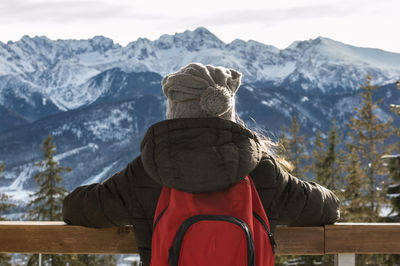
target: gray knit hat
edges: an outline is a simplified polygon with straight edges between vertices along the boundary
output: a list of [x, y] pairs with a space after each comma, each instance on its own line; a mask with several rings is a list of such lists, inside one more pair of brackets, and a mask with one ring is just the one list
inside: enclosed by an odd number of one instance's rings
[[181, 118], [212, 117], [218, 117], [235, 121], [235, 101], [234, 97], [240, 85], [242, 74], [235, 70], [222, 67], [217, 67], [210, 65], [203, 65], [199, 63], [191, 63], [175, 73], [168, 74], [163, 78], [162, 83], [163, 91], [167, 98], [167, 108], [166, 119]]

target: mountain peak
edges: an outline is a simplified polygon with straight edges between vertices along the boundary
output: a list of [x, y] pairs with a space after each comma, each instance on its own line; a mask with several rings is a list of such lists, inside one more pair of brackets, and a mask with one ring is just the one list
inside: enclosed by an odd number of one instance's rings
[[28, 35], [24, 35], [21, 39], [16, 42], [32, 42], [30, 41], [39, 42], [50, 42], [53, 41], [46, 36], [37, 36], [37, 35], [33, 37], [32, 37]]
[[369, 48], [359, 47], [351, 45], [325, 37], [318, 36], [317, 38], [303, 41], [295, 41], [286, 49], [299, 52], [300, 51], [303, 56], [314, 57], [318, 54], [330, 61], [337, 61], [345, 62], [349, 64], [368, 65], [371, 67], [388, 68], [396, 68], [400, 67], [400, 54], [393, 53], [374, 48]]
[[115, 42], [111, 39], [107, 37], [105, 37], [101, 35], [98, 35], [94, 36], [94, 37], [90, 39], [90, 41], [95, 42], [102, 42], [113, 43]]
[[199, 38], [213, 41], [217, 43], [223, 43], [220, 39], [206, 28], [204, 27], [197, 27], [193, 32], [193, 34], [194, 36]]
[[303, 50], [311, 47], [324, 46], [334, 47], [335, 46], [337, 47], [342, 46], [340, 47], [347, 46], [351, 46], [344, 43], [325, 37], [319, 36], [318, 38], [301, 41], [295, 41], [285, 49], [299, 49]]
[[23, 35], [19, 41], [24, 41], [32, 39], [29, 35], [25, 34], [26, 35]]
[[115, 47], [119, 47], [120, 46], [119, 44], [115, 44], [113, 40], [109, 38], [99, 35], [98, 36], [94, 36], [94, 37], [88, 40], [94, 49], [98, 49], [105, 50], [111, 49]]
[[217, 37], [207, 29], [203, 27], [199, 27], [192, 31], [188, 30], [182, 33], [176, 33], [174, 36], [174, 42], [179, 43], [186, 47], [189, 50], [197, 50], [201, 47], [212, 48], [221, 47], [225, 44]]
[[162, 49], [171, 49], [172, 47], [181, 48], [185, 48], [189, 51], [198, 51], [203, 48], [222, 48], [225, 44], [205, 27], [199, 27], [192, 31], [188, 30], [172, 35], [167, 34], [161, 35], [159, 39], [155, 40], [155, 44], [157, 48]]
[[307, 48], [311, 46], [317, 45], [321, 43], [323, 37], [317, 37], [316, 39], [312, 39], [301, 41], [295, 41], [286, 48], [287, 49], [292, 50], [299, 49], [303, 49]]
[[198, 35], [207, 36], [217, 37], [206, 28], [204, 27], [199, 27], [197, 28], [192, 32]]

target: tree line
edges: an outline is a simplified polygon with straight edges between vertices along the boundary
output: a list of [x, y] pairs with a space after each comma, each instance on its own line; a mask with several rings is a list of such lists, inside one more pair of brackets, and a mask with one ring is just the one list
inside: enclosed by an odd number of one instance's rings
[[[71, 171], [71, 167], [63, 167], [54, 158], [56, 151], [56, 144], [50, 134], [44, 141], [42, 145], [41, 150], [44, 156], [44, 160], [34, 163], [38, 170], [34, 177], [35, 182], [39, 188], [36, 192], [30, 195], [30, 200], [27, 206], [28, 211], [24, 218], [35, 221], [62, 221], [62, 204], [64, 198], [68, 193], [62, 184], [62, 173]], [[42, 265], [52, 265], [56, 266], [60, 265], [81, 266], [101, 266], [116, 265], [117, 261], [115, 256], [109, 255], [73, 254], [74, 255], [56, 254], [44, 254], [42, 257]], [[9, 197], [4, 194], [0, 194], [0, 219], [3, 219], [2, 214], [13, 205], [9, 203]], [[26, 262], [26, 266], [34, 266], [38, 265], [39, 254], [27, 255]], [[6, 254], [0, 254], [0, 266], [11, 266], [11, 256]], [[4, 167], [4, 163], [0, 168], [0, 175]]]
[[[341, 215], [340, 222], [400, 222], [400, 130], [392, 125], [392, 118], [382, 122], [376, 114], [382, 99], [374, 101], [372, 96], [378, 87], [372, 85], [372, 79], [369, 75], [366, 80], [366, 84], [361, 86], [361, 105], [354, 107], [355, 114], [347, 122], [347, 134], [340, 132], [334, 120], [328, 132], [318, 132], [312, 142], [306, 136], [300, 134], [300, 126], [295, 116], [292, 120], [291, 127], [282, 131], [278, 155], [288, 160], [293, 165], [288, 171], [300, 178], [311, 176], [312, 180], [334, 191], [341, 201], [340, 211]], [[356, 255], [356, 265], [400, 265], [400, 255]], [[277, 265], [287, 262], [300, 263], [307, 265], [333, 265], [333, 256], [309, 256], [293, 257], [278, 259]], [[391, 104], [393, 115], [400, 115], [400, 105]], [[312, 147], [307, 151], [306, 146]], [[397, 85], [400, 90], [400, 82]]]
[[[291, 165], [287, 170], [296, 176], [303, 179], [308, 175], [314, 181], [335, 192], [341, 201], [341, 222], [400, 222], [400, 129], [392, 127], [392, 119], [381, 122], [376, 113], [382, 100], [374, 101], [372, 96], [378, 87], [372, 85], [372, 78], [368, 76], [360, 94], [362, 100], [361, 105], [354, 107], [355, 113], [347, 122], [348, 134], [344, 135], [333, 120], [329, 132], [319, 131], [311, 142], [306, 136], [300, 134], [300, 125], [296, 117], [292, 117], [292, 122], [290, 128], [282, 128], [279, 140], [278, 156], [286, 159]], [[57, 147], [50, 134], [44, 141], [41, 148], [45, 159], [34, 164], [38, 170], [34, 177], [39, 189], [31, 195], [31, 199], [27, 206], [29, 210], [27, 218], [31, 220], [44, 221], [62, 221], [62, 202], [67, 193], [66, 189], [62, 185], [62, 173], [71, 171], [71, 168], [62, 166], [53, 158]], [[116, 265], [116, 257], [109, 255], [72, 255], [52, 254], [43, 256], [44, 265]], [[333, 265], [333, 256], [283, 256], [276, 259], [277, 265], [291, 264], [320, 265]], [[356, 261], [358, 265], [385, 265], [400, 264], [400, 255], [357, 255]], [[4, 220], [2, 216], [12, 205], [9, 198], [4, 194], [0, 194], [0, 220]], [[0, 254], [0, 265], [11, 265], [11, 255]], [[27, 265], [38, 265], [38, 255], [30, 255], [27, 260]], [[391, 104], [393, 115], [400, 116], [400, 105]], [[2, 164], [0, 168], [0, 175], [6, 165]], [[313, 148], [307, 150], [308, 145]]]

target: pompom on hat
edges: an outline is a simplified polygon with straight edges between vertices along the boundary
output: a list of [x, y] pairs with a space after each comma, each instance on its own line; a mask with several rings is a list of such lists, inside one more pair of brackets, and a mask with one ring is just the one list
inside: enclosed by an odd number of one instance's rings
[[235, 70], [222, 67], [217, 67], [210, 65], [203, 65], [199, 63], [191, 63], [178, 71], [167, 75], [163, 78], [162, 83], [163, 91], [167, 98], [167, 108], [166, 119], [183, 118], [210, 117], [218, 117], [235, 121], [235, 95], [240, 85], [242, 74]]

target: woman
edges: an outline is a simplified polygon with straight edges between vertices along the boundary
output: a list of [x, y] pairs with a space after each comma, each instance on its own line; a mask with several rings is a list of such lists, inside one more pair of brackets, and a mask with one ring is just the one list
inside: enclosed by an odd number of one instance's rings
[[234, 70], [195, 63], [188, 65], [177, 72], [166, 76], [162, 81], [163, 91], [167, 98], [166, 120], [158, 123], [149, 128], [141, 143], [141, 155], [135, 159], [123, 170], [102, 183], [79, 187], [64, 199], [63, 214], [65, 223], [95, 227], [109, 227], [133, 224], [141, 258], [143, 265], [149, 265], [151, 254], [151, 240], [154, 214], [162, 185], [189, 192], [196, 193], [218, 191], [231, 187], [249, 174], [254, 182], [270, 222], [272, 232], [277, 224], [299, 226], [309, 226], [333, 223], [339, 219], [339, 201], [332, 192], [315, 183], [302, 181], [284, 171], [275, 157], [270, 142], [264, 137], [246, 128], [237, 116], [235, 108], [235, 95], [240, 85], [242, 74]]

